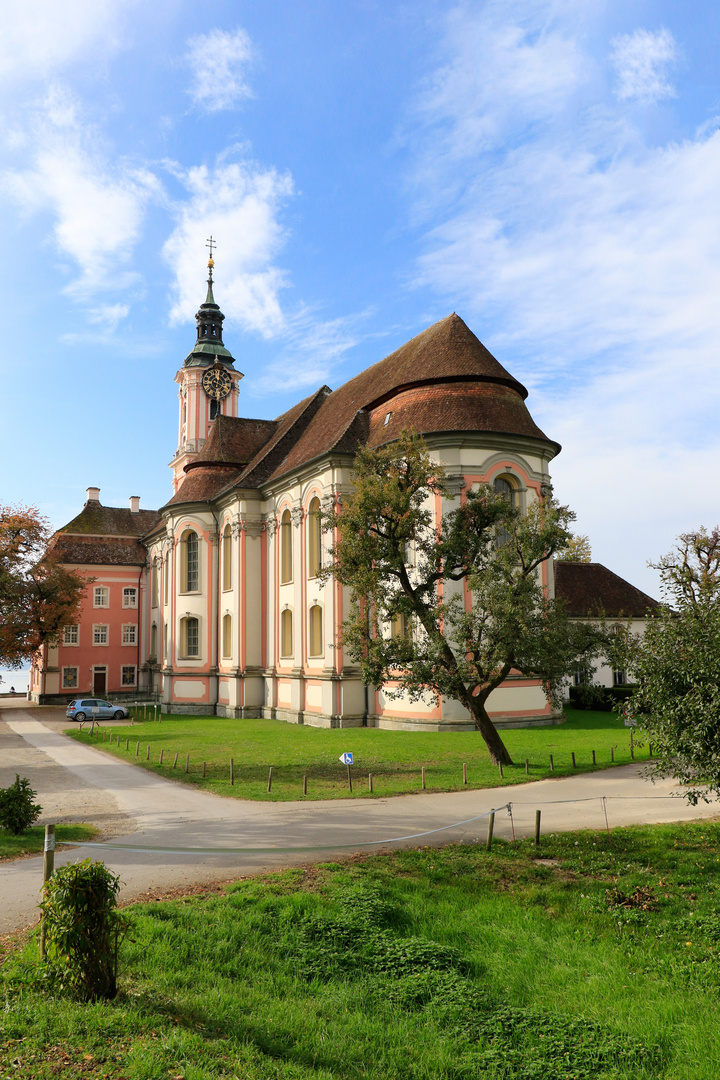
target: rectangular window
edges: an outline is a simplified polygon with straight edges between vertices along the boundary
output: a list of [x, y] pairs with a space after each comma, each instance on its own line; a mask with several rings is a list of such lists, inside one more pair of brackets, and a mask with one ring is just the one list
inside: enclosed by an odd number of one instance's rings
[[627, 685], [627, 672], [623, 669], [613, 669], [613, 682], [614, 686], [622, 686]]
[[122, 604], [123, 608], [137, 608], [137, 589], [133, 587], [127, 587], [123, 589], [123, 597]]
[[136, 666], [122, 666], [121, 682], [122, 686], [132, 686], [136, 685]]
[[199, 656], [199, 621], [195, 618], [189, 618], [185, 620], [186, 656], [191, 657], [195, 657]]
[[109, 588], [102, 586], [96, 586], [94, 589], [94, 595], [93, 606], [96, 608], [105, 608], [109, 607]]
[[159, 606], [158, 575], [158, 558], [153, 559], [151, 574], [151, 605], [154, 609]]
[[79, 641], [79, 625], [69, 625], [63, 628], [63, 645], [78, 645]]
[[93, 645], [108, 645], [109, 628], [107, 624], [94, 624], [93, 629]]
[[223, 615], [222, 630], [222, 656], [229, 659], [232, 655], [232, 618], [230, 614]]
[[72, 666], [62, 668], [62, 683], [63, 689], [74, 689], [78, 688], [78, 667]]
[[136, 624], [124, 624], [122, 628], [122, 645], [135, 645], [137, 642], [137, 628]]

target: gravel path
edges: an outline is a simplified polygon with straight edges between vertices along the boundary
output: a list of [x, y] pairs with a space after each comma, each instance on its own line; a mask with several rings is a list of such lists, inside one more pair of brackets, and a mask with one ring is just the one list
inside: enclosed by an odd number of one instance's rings
[[[301, 865], [336, 854], [458, 841], [473, 842], [486, 835], [488, 811], [512, 801], [512, 820], [504, 809], [496, 818], [495, 836], [510, 837], [513, 823], [517, 835], [533, 834], [536, 809], [541, 809], [543, 832], [605, 827], [604, 796], [610, 826], [718, 817], [718, 802], [691, 807], [680, 797], [681, 791], [672, 781], [653, 785], [642, 778], [642, 766], [630, 765], [595, 773], [493, 789], [437, 794], [427, 793], [375, 800], [340, 800], [315, 803], [260, 803], [224, 798], [164, 779], [92, 747], [82, 746], [53, 729], [68, 725], [66, 721], [35, 709], [3, 709], [8, 743], [0, 743], [3, 771], [13, 779], [20, 763], [39, 792], [41, 776], [45, 793], [43, 807], [52, 803], [55, 820], [103, 821], [116, 835], [98, 847], [86, 845], [57, 853], [56, 865], [86, 857], [101, 858], [122, 878], [121, 898], [127, 900], [158, 891], [236, 878], [274, 868]], [[41, 857], [0, 865], [0, 935], [37, 921], [36, 907], [42, 876]]]

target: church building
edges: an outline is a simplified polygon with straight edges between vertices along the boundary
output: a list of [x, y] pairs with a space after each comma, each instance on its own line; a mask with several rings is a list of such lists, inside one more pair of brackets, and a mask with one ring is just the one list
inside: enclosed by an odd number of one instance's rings
[[[58, 644], [37, 654], [28, 691], [35, 702], [59, 702], [83, 695], [159, 701], [166, 712], [239, 718], [262, 716], [325, 727], [366, 726], [413, 729], [462, 729], [473, 725], [460, 703], [444, 699], [418, 703], [388, 695], [382, 687], [366, 687], [339, 643], [347, 596], [335, 580], [318, 581], [332, 539], [321, 532], [319, 513], [352, 489], [352, 464], [359, 446], [379, 447], [413, 426], [448, 475], [449, 496], [437, 500], [436, 514], [443, 515], [481, 481], [511, 494], [522, 509], [551, 490], [549, 465], [561, 447], [538, 428], [526, 407], [527, 390], [494, 358], [457, 314], [449, 315], [334, 391], [324, 385], [275, 420], [241, 418], [240, 373], [223, 340], [223, 315], [214, 298], [211, 257], [206, 299], [197, 312], [197, 340], [178, 372], [178, 446], [171, 462], [173, 495], [159, 511], [141, 510], [135, 495], [126, 509], [102, 506], [98, 487], [88, 487], [85, 508], [52, 538], [66, 564], [91, 578], [77, 626], [66, 627]], [[553, 722], [553, 715], [538, 679], [511, 676], [489, 699], [489, 711], [498, 726]], [[554, 567], [546, 562], [542, 578], [549, 595], [555, 594]]]

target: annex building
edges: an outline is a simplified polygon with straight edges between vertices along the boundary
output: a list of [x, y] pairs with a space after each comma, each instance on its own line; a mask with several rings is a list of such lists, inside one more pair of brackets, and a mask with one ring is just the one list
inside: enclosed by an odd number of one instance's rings
[[[441, 516], [476, 483], [486, 482], [511, 493], [522, 508], [551, 490], [550, 464], [561, 448], [535, 424], [526, 406], [527, 391], [491, 354], [457, 314], [449, 315], [334, 391], [324, 385], [276, 419], [241, 418], [240, 373], [223, 341], [223, 314], [214, 299], [211, 258], [206, 299], [197, 312], [197, 339], [177, 374], [179, 408], [177, 449], [172, 459], [172, 496], [160, 510], [142, 510], [135, 495], [126, 509], [102, 506], [99, 487], [88, 487], [85, 507], [51, 541], [68, 565], [91, 578], [77, 625], [66, 627], [56, 647], [42, 649], [33, 663], [28, 694], [37, 702], [59, 702], [82, 694], [160, 700], [167, 711], [240, 717], [268, 716], [311, 725], [454, 729], [472, 725], [461, 704], [447, 699], [418, 703], [389, 697], [383, 687], [366, 687], [343, 651], [339, 638], [346, 599], [338, 583], [317, 581], [330, 541], [321, 531], [318, 511], [350, 491], [352, 463], [359, 446], [377, 447], [396, 438], [404, 428], [415, 427], [448, 474], [450, 495], [436, 502], [435, 513]], [[490, 697], [489, 710], [497, 725], [553, 722], [552, 712], [538, 680], [512, 676]], [[608, 580], [593, 563], [564, 574], [576, 606], [604, 606], [608, 616], [621, 600], [599, 596]], [[633, 610], [621, 613], [643, 619], [652, 600], [599, 567], [633, 594]], [[545, 563], [543, 584], [551, 596], [557, 588], [554, 565]]]

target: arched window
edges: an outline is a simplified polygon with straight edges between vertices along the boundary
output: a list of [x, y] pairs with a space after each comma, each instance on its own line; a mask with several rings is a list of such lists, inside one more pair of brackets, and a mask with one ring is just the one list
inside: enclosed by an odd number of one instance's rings
[[223, 532], [222, 550], [223, 566], [223, 590], [230, 590], [232, 587], [232, 541], [231, 526], [227, 524]]
[[286, 583], [292, 581], [293, 574], [292, 529], [292, 524], [290, 512], [287, 508], [282, 514], [280, 530], [281, 556], [281, 573], [280, 577], [281, 583]]
[[494, 480], [493, 486], [496, 493], [505, 495], [509, 500], [514, 509], [517, 505], [517, 500], [518, 496], [517, 489], [507, 478], [500, 476]]
[[157, 626], [154, 622], [151, 627], [150, 655], [156, 659], [158, 655], [157, 644], [158, 646], [158, 637]]
[[309, 613], [309, 656], [315, 657], [322, 656], [324, 652], [323, 645], [323, 627], [322, 610], [320, 606], [316, 604], [311, 607]]
[[284, 658], [293, 656], [293, 636], [292, 613], [289, 609], [284, 609], [281, 614], [280, 632], [280, 655]]
[[180, 624], [180, 647], [181, 655], [185, 658], [195, 658], [199, 656], [199, 621], [196, 617], [188, 616], [181, 619]]
[[228, 613], [223, 616], [222, 627], [222, 654], [224, 658], [229, 658], [232, 654], [232, 616]]
[[159, 603], [158, 574], [158, 558], [153, 558], [151, 573], [151, 606], [154, 608], [158, 607]]
[[170, 574], [171, 561], [170, 560], [170, 552], [167, 550], [165, 558], [165, 567], [164, 574], [165, 578], [164, 583], [164, 603], [166, 606], [169, 602]]
[[320, 500], [316, 497], [311, 500], [308, 513], [308, 576], [312, 578], [316, 577], [322, 566], [322, 534], [320, 510]]
[[198, 534], [192, 530], [188, 530], [183, 535], [181, 542], [181, 580], [183, 592], [195, 592], [199, 590], [199, 541]]

